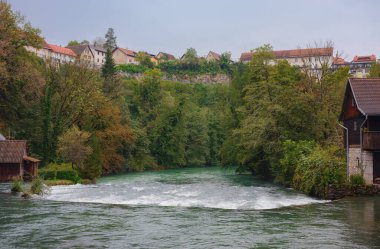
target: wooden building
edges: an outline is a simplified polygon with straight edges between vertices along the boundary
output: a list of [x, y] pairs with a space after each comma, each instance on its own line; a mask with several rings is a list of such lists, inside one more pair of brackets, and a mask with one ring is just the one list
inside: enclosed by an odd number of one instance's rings
[[26, 142], [25, 140], [0, 140], [0, 181], [10, 181], [16, 179], [20, 179], [29, 180], [36, 176], [37, 176], [38, 165], [40, 160], [34, 158], [27, 155]]
[[340, 121], [342, 121], [346, 131], [344, 140], [347, 150], [347, 171], [348, 175], [358, 174], [362, 174], [367, 184], [380, 184], [380, 78], [367, 79], [361, 78], [350, 78], [347, 83], [344, 100], [340, 117]]

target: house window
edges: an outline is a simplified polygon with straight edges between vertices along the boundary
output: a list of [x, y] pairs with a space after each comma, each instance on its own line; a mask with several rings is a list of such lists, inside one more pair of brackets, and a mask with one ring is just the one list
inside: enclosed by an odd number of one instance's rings
[[354, 131], [357, 131], [357, 127], [358, 129], [357, 125], [357, 121], [354, 121]]

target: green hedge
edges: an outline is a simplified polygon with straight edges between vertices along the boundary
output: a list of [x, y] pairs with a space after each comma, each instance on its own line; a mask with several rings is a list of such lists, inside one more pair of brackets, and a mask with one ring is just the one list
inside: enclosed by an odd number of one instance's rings
[[45, 180], [68, 180], [72, 181], [76, 183], [80, 182], [80, 178], [77, 171], [65, 165], [62, 165], [62, 167], [58, 167], [59, 165], [52, 164], [47, 167], [40, 170], [39, 173], [40, 177], [44, 179]]

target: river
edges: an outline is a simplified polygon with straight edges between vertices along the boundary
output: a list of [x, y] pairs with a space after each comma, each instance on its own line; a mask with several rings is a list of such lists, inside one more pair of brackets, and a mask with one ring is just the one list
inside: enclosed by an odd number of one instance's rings
[[380, 248], [380, 197], [348, 198], [332, 202], [313, 199], [295, 191], [264, 182], [247, 175], [235, 175], [232, 170], [225, 170], [217, 168], [193, 168], [187, 169], [129, 174], [101, 178], [96, 185], [57, 186], [52, 188], [50, 194], [26, 200], [8, 193], [9, 185], [4, 184], [0, 185], [0, 248]]

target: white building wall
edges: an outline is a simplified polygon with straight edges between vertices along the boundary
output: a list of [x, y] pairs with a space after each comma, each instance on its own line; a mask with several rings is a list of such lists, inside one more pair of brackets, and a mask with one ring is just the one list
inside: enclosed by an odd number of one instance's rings
[[361, 151], [361, 149], [360, 148], [350, 147], [349, 150], [349, 154], [348, 175], [350, 176], [356, 174], [361, 174], [361, 166], [363, 169], [363, 177], [367, 185], [368, 184], [373, 184], [373, 153], [369, 151]]
[[93, 47], [91, 47], [92, 53], [93, 51], [94, 58], [94, 62], [95, 66], [101, 67], [104, 63], [105, 61], [106, 53], [102, 51], [98, 50]]

